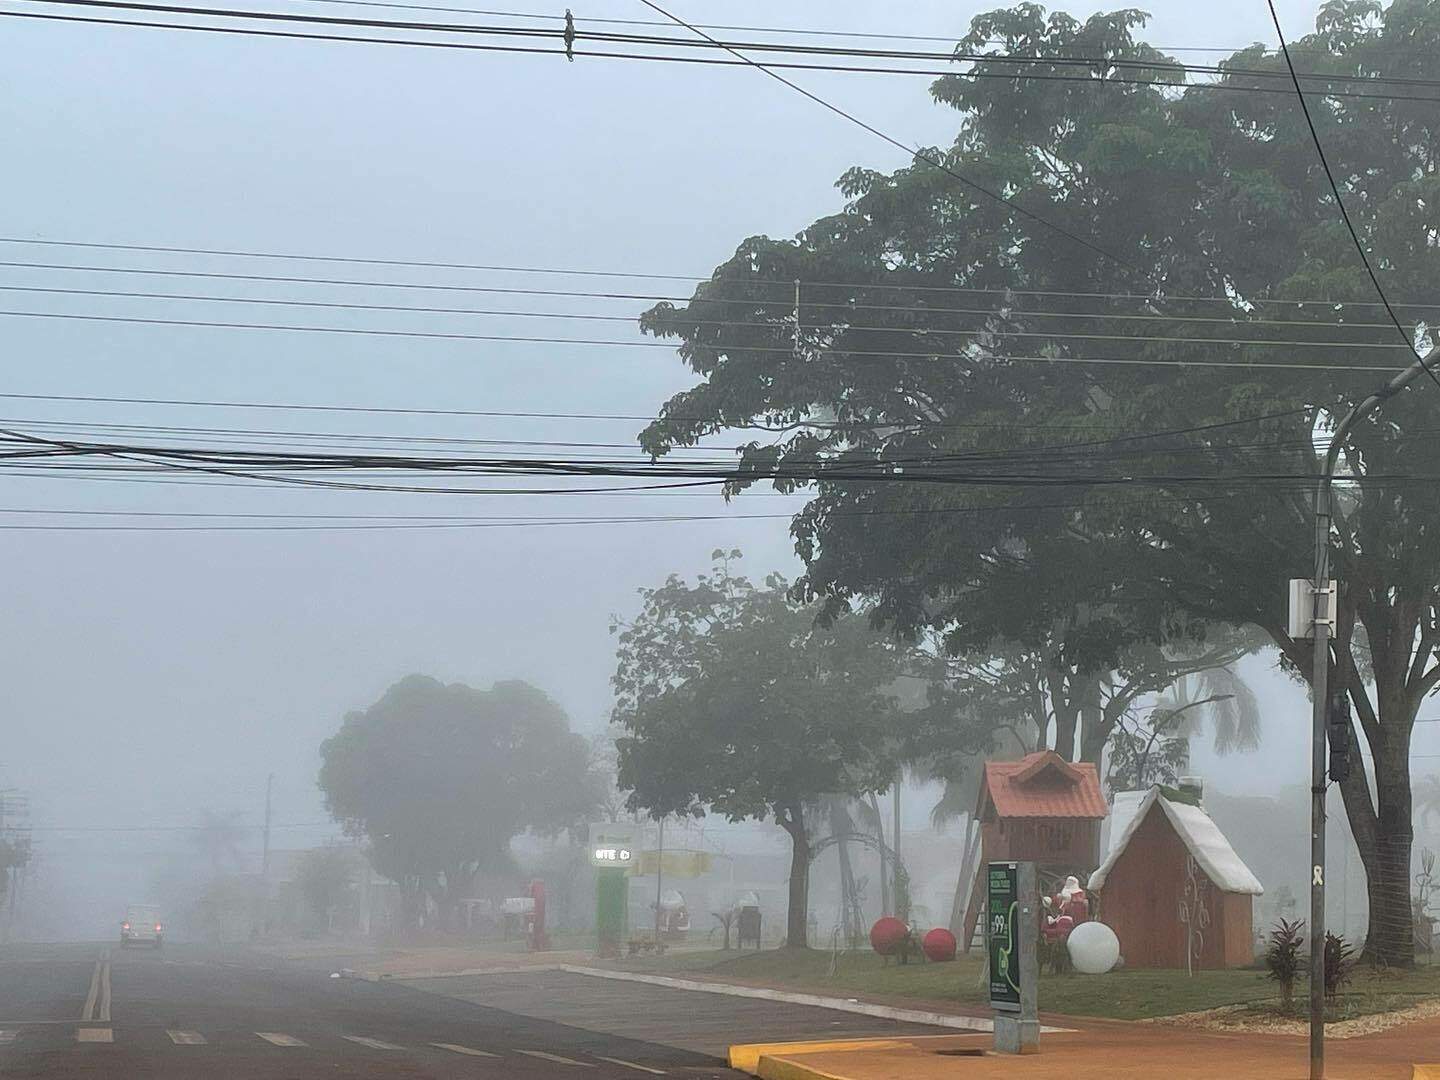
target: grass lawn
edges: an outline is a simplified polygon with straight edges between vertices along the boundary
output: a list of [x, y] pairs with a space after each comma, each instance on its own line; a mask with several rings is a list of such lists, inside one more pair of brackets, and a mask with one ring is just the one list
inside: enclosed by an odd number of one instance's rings
[[[984, 959], [976, 953], [947, 964], [887, 964], [868, 950], [841, 955], [835, 976], [830, 975], [831, 954], [822, 950], [771, 950], [745, 953], [701, 950], [673, 951], [662, 957], [632, 958], [613, 963], [626, 970], [751, 980], [773, 986], [835, 996], [866, 994], [911, 997], [984, 1006], [988, 997], [980, 979]], [[1191, 976], [1177, 970], [1129, 969], [1102, 976], [1042, 976], [1038, 999], [1043, 1012], [1121, 1019], [1138, 1019], [1205, 1010], [1227, 1005], [1255, 1003], [1257, 1011], [1272, 1011], [1278, 1003], [1277, 986], [1260, 970], [1200, 971]], [[1440, 967], [1422, 967], [1410, 972], [1375, 976], [1361, 968], [1330, 1018], [1339, 1019], [1407, 1007], [1427, 998], [1440, 997]], [[1295, 989], [1303, 1011], [1306, 988], [1304, 982]]]

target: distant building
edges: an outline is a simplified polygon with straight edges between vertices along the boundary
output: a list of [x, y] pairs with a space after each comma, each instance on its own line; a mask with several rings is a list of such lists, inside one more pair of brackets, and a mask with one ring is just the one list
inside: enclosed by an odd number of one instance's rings
[[1087, 883], [1091, 893], [1099, 895], [1097, 917], [1116, 932], [1127, 967], [1182, 969], [1190, 966], [1206, 969], [1246, 966], [1254, 961], [1253, 901], [1264, 889], [1198, 801], [1198, 793], [1153, 787], [1148, 791], [1117, 794], [1115, 821], [1109, 853]]

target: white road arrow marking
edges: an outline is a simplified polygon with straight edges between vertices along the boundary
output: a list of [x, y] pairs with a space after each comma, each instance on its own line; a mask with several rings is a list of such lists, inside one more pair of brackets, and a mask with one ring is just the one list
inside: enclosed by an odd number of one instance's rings
[[594, 1055], [599, 1059], [614, 1064], [654, 1075], [666, 1075], [664, 1070], [643, 1065], [621, 1059], [599, 1055]]
[[534, 1050], [523, 1050], [517, 1050], [518, 1053], [537, 1058], [572, 1066], [587, 1067], [594, 1067], [593, 1063], [583, 1062], [546, 1052]]
[[442, 1049], [463, 1055], [487, 1057], [499, 1057], [500, 1055], [485, 1051], [456, 1044], [442, 1043], [437, 1042], [430, 1045]]
[[402, 1050], [400, 1046], [369, 1037], [346, 1035], [341, 1037], [348, 1041], [374, 1049], [381, 1050]]
[[255, 1032], [257, 1036], [275, 1045], [285, 1047], [303, 1047], [307, 1045], [304, 1041], [284, 1033], [266, 1032]]

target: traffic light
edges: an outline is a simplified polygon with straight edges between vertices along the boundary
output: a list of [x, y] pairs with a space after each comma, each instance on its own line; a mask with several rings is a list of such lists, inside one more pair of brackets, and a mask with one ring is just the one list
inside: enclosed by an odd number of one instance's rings
[[1328, 775], [1333, 782], [1340, 783], [1347, 779], [1350, 769], [1351, 731], [1351, 714], [1348, 696], [1344, 689], [1331, 693], [1327, 715], [1329, 758]]

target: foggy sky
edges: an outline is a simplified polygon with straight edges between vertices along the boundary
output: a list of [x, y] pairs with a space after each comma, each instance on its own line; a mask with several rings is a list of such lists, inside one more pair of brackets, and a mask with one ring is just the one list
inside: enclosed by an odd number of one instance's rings
[[[0, 234], [20, 236], [547, 266], [705, 274], [749, 234], [789, 235], [842, 204], [833, 180], [851, 164], [894, 169], [904, 156], [753, 71], [278, 41], [2, 21]], [[202, 807], [260, 817], [266, 773], [276, 773], [276, 822], [288, 825], [324, 820], [314, 782], [319, 741], [396, 679], [415, 670], [484, 687], [497, 678], [526, 678], [555, 696], [584, 730], [598, 727], [608, 711], [613, 652], [607, 616], [634, 610], [636, 588], [706, 568], [712, 547], [744, 548], [747, 572], [797, 571], [784, 520], [447, 531], [117, 533], [0, 531], [5, 628], [0, 784], [31, 789], [37, 825], [190, 824]], [[0, 318], [6, 392], [645, 414], [692, 380], [670, 350], [432, 341]], [[0, 508], [443, 514], [728, 513], [717, 496], [440, 498], [0, 477]], [[6, 422], [38, 419], [631, 442], [639, 423], [297, 415], [0, 400]], [[995, 4], [764, 3], [676, 4], [687, 19], [961, 36], [971, 16]], [[1196, 768], [1230, 791], [1263, 791], [1305, 775], [1307, 708], [1300, 692], [1259, 660], [1246, 663], [1270, 712], [1261, 753], [1216, 762], [1198, 739]], [[955, 132], [953, 111], [929, 103], [926, 79], [807, 74], [798, 79], [907, 142], [943, 145]], [[1159, 45], [1239, 46], [1273, 37], [1263, 6], [1246, 0], [1198, 4], [1159, 2], [1148, 38]], [[190, 318], [288, 318], [263, 309], [7, 294], [0, 308]], [[0, 259], [285, 273], [283, 265], [0, 246]], [[534, 334], [535, 321], [299, 312], [294, 322]], [[115, 280], [0, 268], [0, 282], [120, 288]], [[609, 0], [576, 13], [583, 34], [585, 16], [651, 17], [641, 5]], [[503, 275], [411, 272], [395, 278], [507, 285]], [[782, 513], [794, 500], [743, 496], [728, 514]], [[1292, 37], [1309, 30], [1314, 4], [1286, 0], [1281, 9]], [[549, 308], [637, 315], [646, 304], [574, 301]], [[632, 326], [574, 324], [572, 336], [638, 337]], [[1418, 729], [1415, 754], [1440, 754], [1440, 724]], [[330, 829], [290, 829], [284, 844], [314, 842]], [[156, 291], [217, 291], [218, 286], [174, 280]]]

